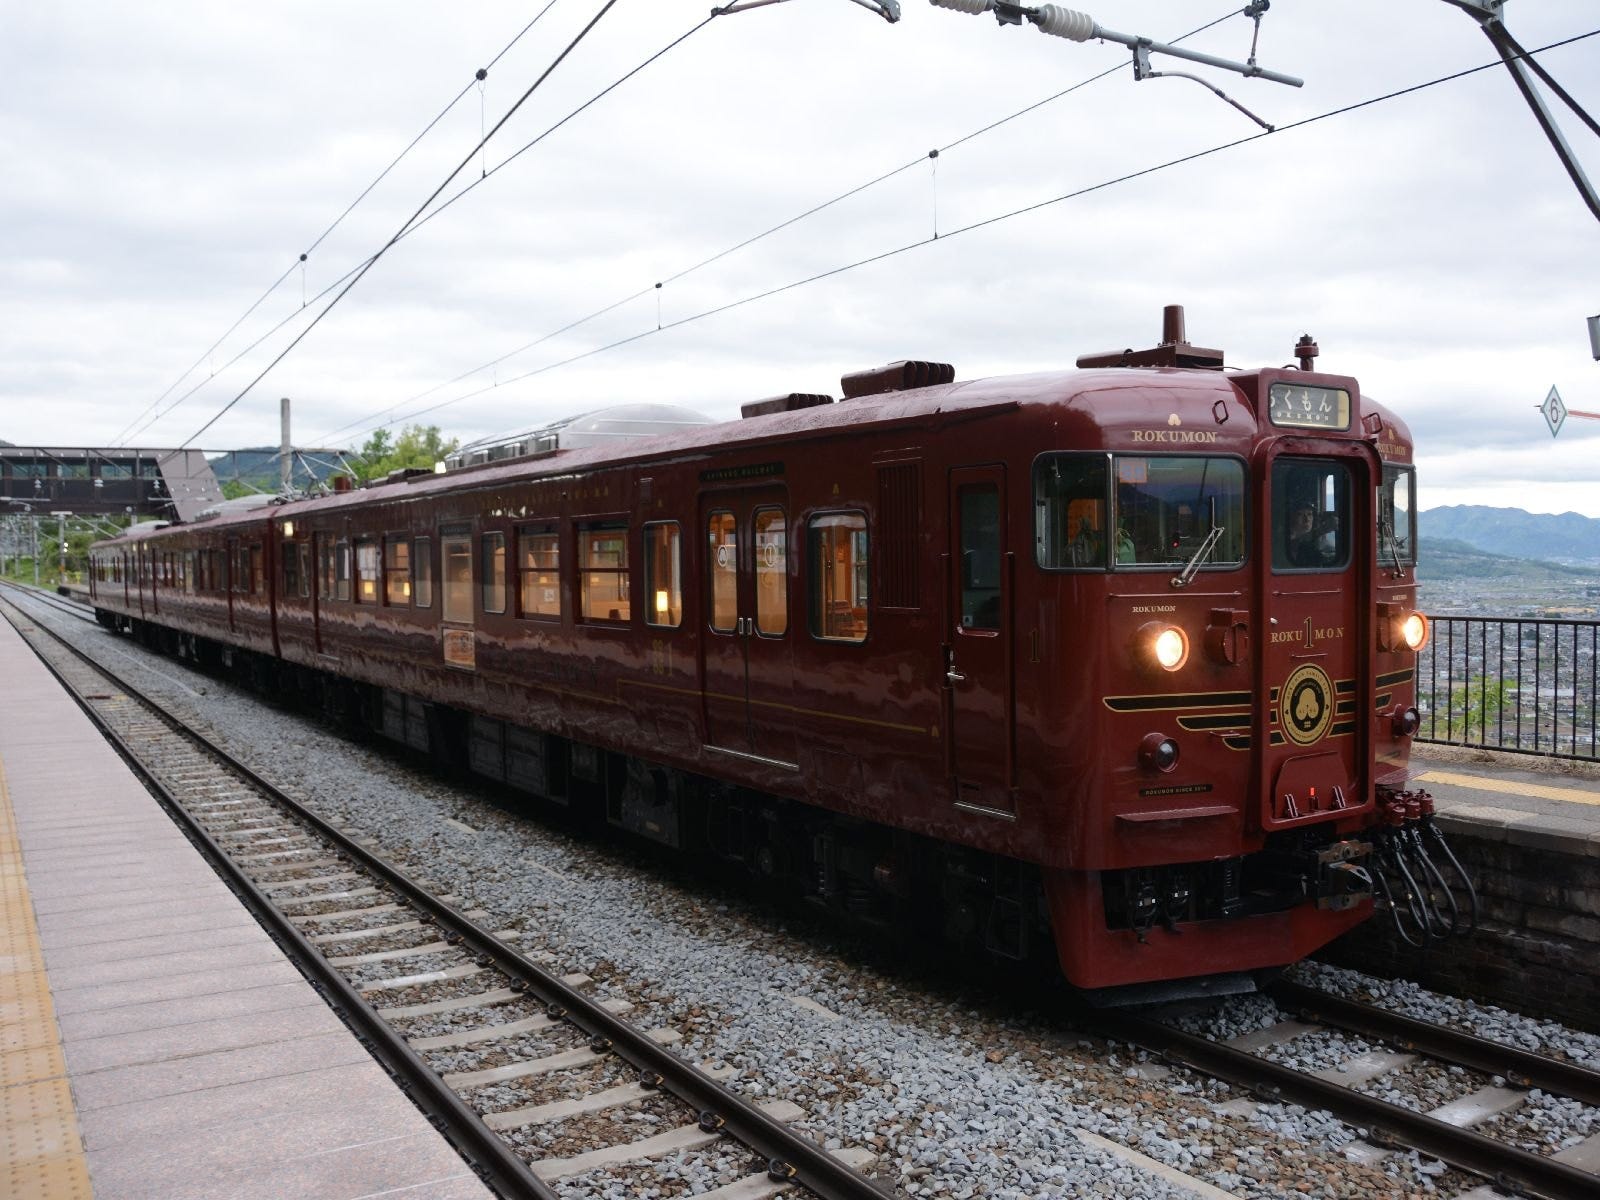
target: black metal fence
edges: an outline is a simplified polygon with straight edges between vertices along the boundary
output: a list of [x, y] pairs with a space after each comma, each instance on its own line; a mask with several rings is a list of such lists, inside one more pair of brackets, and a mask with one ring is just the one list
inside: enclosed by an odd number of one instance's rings
[[1417, 740], [1585, 760], [1600, 760], [1600, 745], [1597, 741], [1597, 682], [1600, 671], [1600, 621], [1432, 616], [1432, 637], [1417, 659], [1417, 699], [1422, 721]]

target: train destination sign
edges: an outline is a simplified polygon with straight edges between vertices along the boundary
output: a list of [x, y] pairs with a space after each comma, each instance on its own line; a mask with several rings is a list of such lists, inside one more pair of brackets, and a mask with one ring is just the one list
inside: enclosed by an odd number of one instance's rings
[[1319, 386], [1297, 385], [1285, 382], [1271, 384], [1269, 392], [1269, 419], [1274, 426], [1340, 430], [1348, 430], [1350, 423], [1350, 398], [1348, 390]]

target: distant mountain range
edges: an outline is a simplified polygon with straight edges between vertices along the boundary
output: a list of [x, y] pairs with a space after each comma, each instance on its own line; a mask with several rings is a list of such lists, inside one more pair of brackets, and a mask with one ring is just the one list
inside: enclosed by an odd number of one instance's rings
[[1530, 584], [1579, 584], [1600, 585], [1600, 569], [1489, 553], [1459, 540], [1431, 537], [1421, 544], [1419, 577], [1430, 581], [1451, 580], [1514, 580]]
[[1450, 543], [1464, 544], [1465, 549], [1516, 559], [1531, 559], [1547, 562], [1565, 560], [1600, 563], [1600, 520], [1570, 512], [1558, 515], [1532, 514], [1520, 509], [1464, 505], [1430, 509], [1419, 513], [1419, 540], [1423, 561], [1430, 564], [1436, 551], [1445, 551]]

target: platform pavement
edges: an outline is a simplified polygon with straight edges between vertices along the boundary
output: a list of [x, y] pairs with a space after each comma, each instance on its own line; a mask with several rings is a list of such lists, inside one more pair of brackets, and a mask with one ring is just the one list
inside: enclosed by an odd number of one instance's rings
[[268, 938], [5, 620], [0, 622], [0, 1146], [6, 1147], [0, 1190], [9, 1200], [98, 1196], [99, 1200], [278, 1200], [293, 1197], [465, 1200], [490, 1194]]
[[1469, 829], [1479, 838], [1600, 858], [1600, 769], [1594, 765], [1559, 759], [1486, 752], [1421, 743], [1413, 747], [1410, 787], [1423, 787], [1433, 796], [1443, 827]]

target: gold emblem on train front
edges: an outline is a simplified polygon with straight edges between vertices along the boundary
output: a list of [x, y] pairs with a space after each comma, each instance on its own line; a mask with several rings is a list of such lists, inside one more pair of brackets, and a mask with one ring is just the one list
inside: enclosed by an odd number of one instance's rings
[[1327, 674], [1318, 666], [1307, 664], [1294, 669], [1279, 692], [1279, 725], [1289, 740], [1298, 746], [1308, 746], [1322, 739], [1328, 731], [1333, 715], [1333, 686]]

